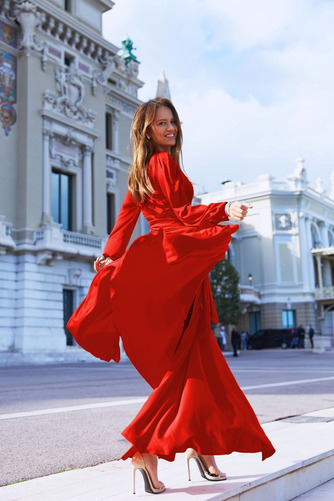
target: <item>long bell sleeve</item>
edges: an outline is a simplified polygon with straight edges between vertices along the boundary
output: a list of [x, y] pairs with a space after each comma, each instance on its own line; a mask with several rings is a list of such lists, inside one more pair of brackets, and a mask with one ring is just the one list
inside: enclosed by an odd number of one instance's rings
[[217, 203], [211, 203], [207, 205], [202, 204], [193, 206], [191, 203], [185, 204], [185, 198], [184, 191], [190, 183], [170, 154], [166, 152], [160, 152], [153, 157], [150, 163], [150, 176], [154, 186], [158, 185], [169, 203], [176, 216], [184, 225], [206, 227], [214, 226], [221, 222], [229, 219], [226, 214], [225, 209], [227, 202]]
[[136, 202], [132, 198], [131, 194], [128, 190], [126, 194], [115, 224], [115, 225], [107, 241], [102, 255], [106, 258], [108, 257], [114, 259], [120, 258], [124, 254], [140, 214], [140, 208]]

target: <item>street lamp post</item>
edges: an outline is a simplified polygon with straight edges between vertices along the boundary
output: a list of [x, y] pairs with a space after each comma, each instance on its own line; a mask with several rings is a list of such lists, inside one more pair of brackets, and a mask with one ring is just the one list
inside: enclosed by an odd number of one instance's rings
[[249, 273], [248, 277], [250, 288], [252, 285], [252, 280], [253, 278], [251, 273]]

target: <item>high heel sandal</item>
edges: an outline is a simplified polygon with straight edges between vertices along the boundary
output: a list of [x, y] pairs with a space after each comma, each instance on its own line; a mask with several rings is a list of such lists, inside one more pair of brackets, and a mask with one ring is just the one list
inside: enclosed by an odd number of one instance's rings
[[150, 474], [147, 468], [143, 457], [139, 451], [132, 457], [133, 477], [133, 494], [135, 494], [135, 478], [136, 470], [140, 471], [143, 477], [145, 486], [145, 492], [154, 494], [158, 494], [165, 491], [166, 487], [164, 485], [159, 488], [154, 487], [152, 479]]
[[218, 474], [211, 473], [206, 466], [204, 462], [202, 457], [193, 449], [187, 449], [186, 454], [187, 463], [188, 471], [188, 477], [189, 481], [191, 480], [189, 462], [191, 458], [195, 459], [197, 465], [199, 469], [201, 476], [206, 479], [210, 481], [219, 481], [226, 480], [227, 478], [226, 474], [221, 472]]

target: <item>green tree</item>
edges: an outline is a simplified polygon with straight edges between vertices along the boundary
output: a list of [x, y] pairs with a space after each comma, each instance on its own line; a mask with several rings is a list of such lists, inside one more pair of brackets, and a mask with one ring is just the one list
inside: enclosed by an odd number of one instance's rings
[[239, 275], [237, 271], [229, 260], [226, 259], [222, 261], [219, 261], [210, 273], [210, 280], [212, 293], [214, 298], [220, 323], [226, 326], [230, 324], [237, 325], [241, 315], [241, 309], [240, 294], [238, 286], [239, 282]]

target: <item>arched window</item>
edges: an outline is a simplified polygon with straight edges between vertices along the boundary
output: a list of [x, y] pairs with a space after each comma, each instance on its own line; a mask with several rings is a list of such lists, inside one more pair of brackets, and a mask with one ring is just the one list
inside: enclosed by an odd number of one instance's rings
[[319, 229], [315, 224], [311, 224], [311, 232], [312, 244], [312, 248], [321, 248], [322, 246], [322, 242], [321, 242]]
[[329, 230], [328, 233], [328, 239], [329, 245], [330, 247], [334, 246], [334, 232], [331, 230]]

